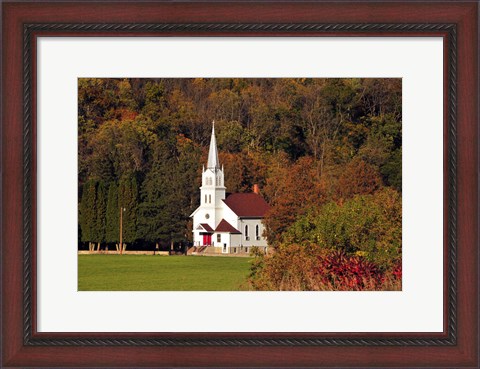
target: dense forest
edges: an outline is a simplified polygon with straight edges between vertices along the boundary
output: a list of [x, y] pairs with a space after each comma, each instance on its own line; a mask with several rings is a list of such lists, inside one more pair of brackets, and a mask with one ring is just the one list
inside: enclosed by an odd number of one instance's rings
[[157, 245], [186, 244], [191, 240], [191, 221], [189, 216], [198, 205], [202, 165], [206, 163], [212, 120], [215, 124], [220, 161], [224, 165], [226, 192], [251, 192], [253, 184], [259, 184], [261, 193], [272, 207], [265, 220], [269, 244], [274, 251], [268, 255], [255, 254], [248, 288], [265, 290], [294, 289], [308, 290], [329, 289], [401, 289], [402, 79], [85, 79], [78, 79], [78, 134], [79, 248], [119, 248], [119, 219], [123, 218], [123, 241], [128, 248], [153, 248]]

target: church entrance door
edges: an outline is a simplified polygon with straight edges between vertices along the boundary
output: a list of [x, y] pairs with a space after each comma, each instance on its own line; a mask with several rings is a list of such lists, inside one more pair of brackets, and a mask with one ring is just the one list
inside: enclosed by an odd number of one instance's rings
[[210, 234], [203, 234], [203, 244], [204, 246], [209, 245], [211, 245], [212, 239], [212, 235]]

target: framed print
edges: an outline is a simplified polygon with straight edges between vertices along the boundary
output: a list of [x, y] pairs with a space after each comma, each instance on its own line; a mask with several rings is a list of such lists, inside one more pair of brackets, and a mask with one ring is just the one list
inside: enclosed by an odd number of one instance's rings
[[217, 367], [374, 367], [478, 367], [478, 2], [334, 2], [249, 2], [173, 3], [159, 2], [6, 2], [2, 3], [2, 365], [9, 367]]

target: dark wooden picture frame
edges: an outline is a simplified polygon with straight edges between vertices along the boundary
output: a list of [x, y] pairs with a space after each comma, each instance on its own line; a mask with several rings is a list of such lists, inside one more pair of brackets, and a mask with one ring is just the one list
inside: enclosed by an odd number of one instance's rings
[[[1, 365], [7, 367], [146, 367], [183, 366], [257, 367], [330, 366], [357, 367], [380, 366], [479, 367], [478, 288], [478, 23], [478, 1], [381, 3], [344, 1], [335, 3], [319, 2], [246, 3], [82, 2], [2, 2], [2, 159], [1, 318], [2, 332]], [[291, 36], [397, 36], [418, 37], [439, 36], [444, 38], [444, 330], [440, 333], [211, 333], [42, 333], [36, 331], [36, 98], [36, 39], [40, 36]]]

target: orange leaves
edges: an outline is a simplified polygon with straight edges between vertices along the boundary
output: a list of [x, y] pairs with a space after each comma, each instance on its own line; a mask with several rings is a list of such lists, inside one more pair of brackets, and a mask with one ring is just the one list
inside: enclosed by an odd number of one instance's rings
[[354, 159], [348, 164], [338, 180], [337, 187], [337, 194], [342, 199], [347, 199], [359, 194], [371, 194], [377, 190], [381, 186], [382, 182], [377, 168], [360, 159]]
[[138, 116], [138, 112], [133, 111], [127, 108], [121, 108], [116, 111], [119, 120], [132, 120], [132, 121]]

